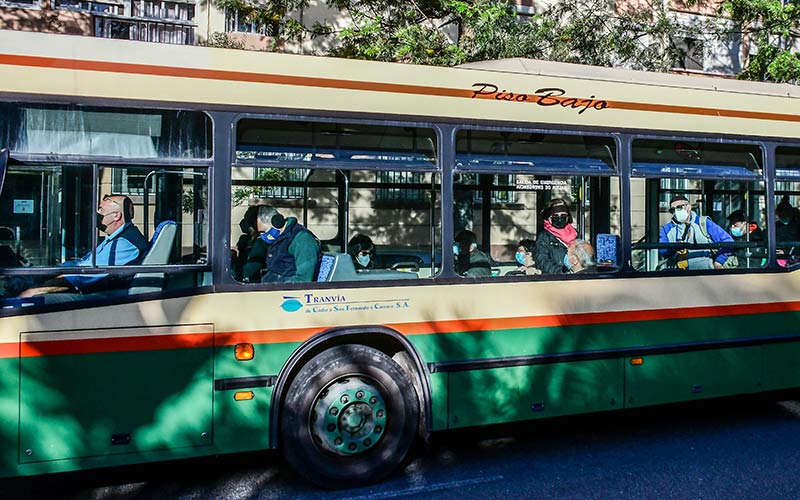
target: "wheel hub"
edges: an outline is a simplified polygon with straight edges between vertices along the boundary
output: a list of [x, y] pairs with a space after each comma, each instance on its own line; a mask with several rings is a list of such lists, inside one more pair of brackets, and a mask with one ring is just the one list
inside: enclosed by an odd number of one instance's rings
[[386, 404], [374, 382], [360, 377], [347, 376], [336, 380], [324, 388], [315, 399], [310, 417], [309, 428], [317, 444], [328, 451], [342, 455], [353, 455], [364, 452], [375, 446], [385, 432], [387, 417]]

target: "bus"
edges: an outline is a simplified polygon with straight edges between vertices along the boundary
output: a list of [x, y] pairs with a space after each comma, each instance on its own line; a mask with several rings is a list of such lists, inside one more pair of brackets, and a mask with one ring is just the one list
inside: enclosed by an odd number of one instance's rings
[[[800, 154], [798, 89], [792, 86], [589, 67], [515, 59], [444, 68], [30, 33], [0, 32], [0, 477], [13, 477], [278, 448], [298, 474], [321, 486], [338, 488], [378, 481], [401, 466], [414, 442], [434, 432], [800, 387], [800, 273], [795, 272], [800, 239]], [[263, 257], [250, 259], [258, 239], [267, 246], [276, 213], [311, 232], [317, 254], [312, 278], [290, 282], [271, 279]], [[554, 202], [566, 218], [554, 251], [567, 259], [545, 273], [544, 252], [522, 272], [516, 258], [522, 242], [552, 240]], [[135, 259], [118, 262], [107, 254], [118, 221], [142, 234]], [[687, 210], [698, 227], [691, 240], [663, 236]], [[581, 242], [589, 272], [580, 272], [565, 243]], [[354, 256], [355, 236], [368, 237], [375, 249]], [[686, 266], [687, 251], [713, 266]], [[469, 273], [472, 256], [481, 257], [481, 273]]]

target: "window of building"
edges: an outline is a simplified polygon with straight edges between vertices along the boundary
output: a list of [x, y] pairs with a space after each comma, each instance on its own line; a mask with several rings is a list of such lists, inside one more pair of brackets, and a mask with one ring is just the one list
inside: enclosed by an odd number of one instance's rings
[[226, 31], [231, 32], [238, 32], [256, 34], [267, 36], [278, 36], [280, 32], [280, 24], [279, 20], [275, 20], [265, 23], [260, 23], [251, 19], [248, 12], [225, 10]]
[[671, 40], [671, 47], [676, 53], [675, 65], [673, 67], [686, 70], [695, 70], [700, 71], [704, 70], [704, 63], [705, 59], [704, 52], [704, 44], [702, 40], [689, 37], [673, 37]]

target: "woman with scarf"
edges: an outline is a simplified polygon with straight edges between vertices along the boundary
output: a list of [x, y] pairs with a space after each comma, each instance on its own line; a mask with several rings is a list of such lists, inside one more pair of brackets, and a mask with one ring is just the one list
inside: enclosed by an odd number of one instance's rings
[[538, 233], [536, 240], [534, 259], [539, 269], [545, 274], [551, 274], [566, 273], [565, 260], [567, 256], [567, 249], [570, 243], [577, 239], [577, 230], [571, 225], [572, 221], [569, 204], [561, 199], [553, 199], [546, 203], [541, 213], [544, 220], [544, 229]]

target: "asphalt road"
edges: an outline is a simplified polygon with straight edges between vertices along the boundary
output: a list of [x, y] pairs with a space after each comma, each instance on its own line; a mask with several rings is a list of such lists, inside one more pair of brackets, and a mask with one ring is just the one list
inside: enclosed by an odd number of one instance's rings
[[530, 499], [539, 498], [660, 499], [800, 499], [800, 401], [772, 398], [739, 398], [612, 413], [449, 432], [435, 434], [430, 443], [415, 450], [408, 466], [382, 483], [369, 487], [332, 492], [311, 487], [292, 474], [278, 453], [268, 452], [0, 481], [0, 499], [42, 498], [89, 499], [294, 499], [299, 498], [378, 499], [423, 497], [441, 499]]

